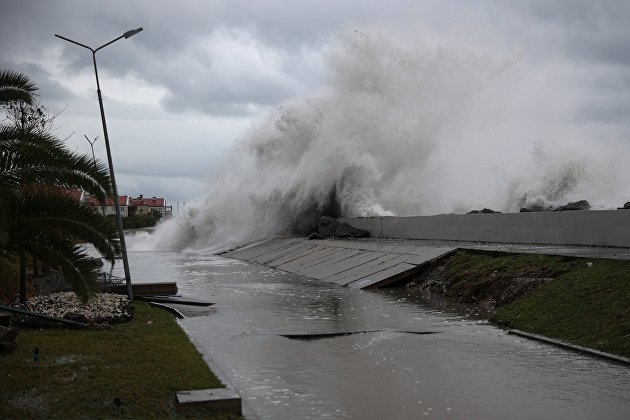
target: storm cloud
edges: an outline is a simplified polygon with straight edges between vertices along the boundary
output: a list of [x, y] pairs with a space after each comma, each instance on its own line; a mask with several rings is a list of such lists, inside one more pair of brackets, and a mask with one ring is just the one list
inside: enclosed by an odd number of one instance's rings
[[[509, 66], [517, 63], [524, 71], [552, 81], [576, 103], [575, 119], [586, 127], [603, 126], [626, 138], [630, 130], [630, 24], [630, 4], [624, 1], [446, 1], [262, 1], [94, 1], [21, 1], [1, 0], [0, 35], [0, 67], [25, 72], [40, 86], [41, 100], [52, 108], [67, 108], [59, 119], [59, 137], [68, 137], [69, 146], [88, 153], [89, 147], [82, 135], [101, 136], [90, 52], [53, 37], [56, 33], [95, 47], [107, 42], [125, 31], [142, 25], [144, 32], [99, 51], [97, 57], [120, 192], [149, 195], [164, 194], [171, 201], [189, 200], [204, 194], [203, 183], [214, 175], [227, 150], [262, 118], [291, 98], [317, 97], [330, 83], [329, 56], [339, 37], [358, 29], [373, 36], [386, 36], [402, 48], [423, 45], [429, 48], [473, 52]], [[102, 140], [96, 143], [98, 157], [103, 158]], [[189, 179], [188, 188], [176, 188]]]

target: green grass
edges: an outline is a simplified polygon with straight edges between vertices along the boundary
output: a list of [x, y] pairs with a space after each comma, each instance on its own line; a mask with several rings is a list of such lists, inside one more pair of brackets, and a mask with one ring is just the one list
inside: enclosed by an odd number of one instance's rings
[[[497, 311], [491, 318], [491, 322], [507, 327], [547, 336], [608, 352], [630, 357], [630, 261], [596, 259], [586, 260], [580, 259], [570, 270], [560, 275], [553, 281], [547, 283], [535, 291], [526, 295], [509, 305]], [[592, 261], [592, 267], [587, 266], [586, 261]]]
[[[163, 310], [149, 307], [146, 303], [136, 301], [134, 318], [130, 323], [118, 324], [109, 330], [22, 329], [16, 341], [18, 348], [11, 354], [0, 354], [0, 418], [79, 418], [125, 417], [130, 418], [161, 418], [178, 416], [208, 418], [216, 413], [198, 409], [177, 413], [174, 408], [175, 391], [223, 387], [220, 382], [209, 369], [202, 357], [170, 314]], [[33, 362], [33, 349], [39, 347], [41, 355], [38, 363]], [[226, 419], [232, 416], [219, 416]]]
[[[492, 295], [493, 287], [517, 277], [554, 278], [572, 270], [580, 263], [574, 258], [566, 258], [558, 256], [553, 256], [529, 254], [514, 254], [479, 252], [462, 250], [457, 252], [449, 259], [446, 271], [446, 276], [448, 283], [448, 293], [454, 297], [463, 297], [462, 301], [479, 301], [488, 297], [483, 294]], [[471, 299], [467, 297], [474, 297], [477, 299]]]

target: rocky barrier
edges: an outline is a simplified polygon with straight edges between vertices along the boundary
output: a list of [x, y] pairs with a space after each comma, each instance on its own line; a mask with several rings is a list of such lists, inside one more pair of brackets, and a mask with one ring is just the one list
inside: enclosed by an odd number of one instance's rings
[[133, 315], [133, 307], [128, 298], [124, 295], [109, 293], [99, 293], [92, 297], [86, 304], [82, 304], [73, 292], [61, 292], [31, 297], [26, 303], [26, 309], [32, 312], [44, 314], [55, 317], [68, 319], [74, 321], [91, 324], [102, 324], [106, 323], [111, 324], [129, 321]]

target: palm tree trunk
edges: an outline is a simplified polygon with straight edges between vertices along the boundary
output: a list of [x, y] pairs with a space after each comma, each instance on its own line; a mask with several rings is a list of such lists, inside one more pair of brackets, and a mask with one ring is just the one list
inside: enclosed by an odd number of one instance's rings
[[26, 261], [25, 254], [21, 253], [19, 259], [19, 295], [20, 303], [26, 303]]
[[32, 257], [32, 262], [33, 278], [34, 278], [39, 276], [38, 263], [37, 257], [33, 256]]

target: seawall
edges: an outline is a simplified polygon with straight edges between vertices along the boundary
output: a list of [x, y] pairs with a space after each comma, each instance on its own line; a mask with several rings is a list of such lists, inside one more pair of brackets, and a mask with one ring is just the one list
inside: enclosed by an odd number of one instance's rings
[[355, 227], [367, 230], [373, 238], [421, 239], [534, 244], [604, 246], [613, 247], [630, 247], [630, 210], [589, 210], [582, 211], [472, 214], [448, 214], [429, 216], [420, 216], [398, 217], [394, 216], [372, 217], [352, 217], [342, 219]]

